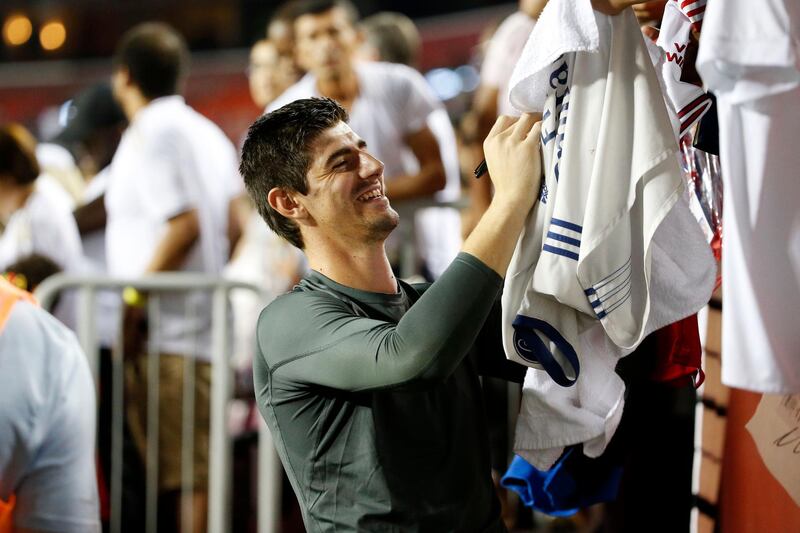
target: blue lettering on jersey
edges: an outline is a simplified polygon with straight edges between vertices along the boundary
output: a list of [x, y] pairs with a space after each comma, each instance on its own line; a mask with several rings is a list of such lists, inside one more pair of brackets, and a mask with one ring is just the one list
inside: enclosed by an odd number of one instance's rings
[[[568, 115], [570, 90], [568, 85], [569, 69], [563, 55], [556, 63], [555, 69], [551, 72], [549, 84], [555, 97], [553, 108], [544, 110], [542, 124], [552, 124], [552, 128], [549, 132], [543, 128], [541, 136], [541, 143], [545, 146], [555, 139], [556, 144], [555, 159], [553, 170], [556, 182], [559, 178], [559, 170], [563, 147], [564, 134]], [[546, 201], [546, 188], [540, 196]], [[552, 117], [552, 121], [547, 120]]]

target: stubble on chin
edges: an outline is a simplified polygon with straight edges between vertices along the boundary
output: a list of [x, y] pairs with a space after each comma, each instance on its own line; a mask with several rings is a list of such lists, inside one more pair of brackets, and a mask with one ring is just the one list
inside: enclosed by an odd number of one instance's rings
[[399, 224], [399, 216], [397, 212], [391, 208], [388, 208], [387, 212], [382, 216], [370, 224], [370, 237], [375, 240], [385, 240], [390, 234]]

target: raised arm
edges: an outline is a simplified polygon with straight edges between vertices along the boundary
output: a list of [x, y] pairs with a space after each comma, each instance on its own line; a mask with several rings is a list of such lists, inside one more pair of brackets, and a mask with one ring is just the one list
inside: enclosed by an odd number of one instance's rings
[[[268, 307], [259, 321], [258, 348], [270, 373], [292, 383], [323, 386], [343, 390], [356, 391], [401, 386], [416, 382], [444, 379], [452, 373], [472, 346], [497, 297], [518, 236], [538, 193], [541, 170], [539, 154], [539, 126], [534, 115], [523, 115], [519, 121], [501, 116], [487, 139], [485, 147], [489, 169], [497, 190], [492, 203], [454, 262], [397, 323], [356, 316], [347, 302], [323, 292], [295, 293]], [[313, 336], [305, 335], [308, 330], [316, 331]]]
[[391, 176], [386, 185], [387, 196], [393, 201], [397, 201], [430, 196], [446, 186], [446, 177], [439, 146], [438, 141], [429, 128], [425, 126], [421, 130], [407, 135], [405, 139], [406, 143], [411, 149], [419, 164], [419, 171], [415, 174], [411, 174], [400, 176]]

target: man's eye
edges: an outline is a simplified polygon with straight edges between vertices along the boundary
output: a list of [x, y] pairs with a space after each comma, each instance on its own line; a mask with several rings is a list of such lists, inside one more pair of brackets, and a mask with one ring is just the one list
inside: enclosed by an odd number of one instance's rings
[[346, 160], [344, 160], [337, 163], [333, 166], [333, 169], [343, 169], [347, 167], [348, 163], [348, 161]]

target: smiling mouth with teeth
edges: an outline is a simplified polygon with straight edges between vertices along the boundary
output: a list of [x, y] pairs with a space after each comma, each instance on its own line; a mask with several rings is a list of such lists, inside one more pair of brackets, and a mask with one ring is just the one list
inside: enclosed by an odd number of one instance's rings
[[365, 202], [373, 199], [382, 197], [383, 195], [380, 189], [374, 189], [367, 192], [358, 197], [357, 199], [362, 202]]

